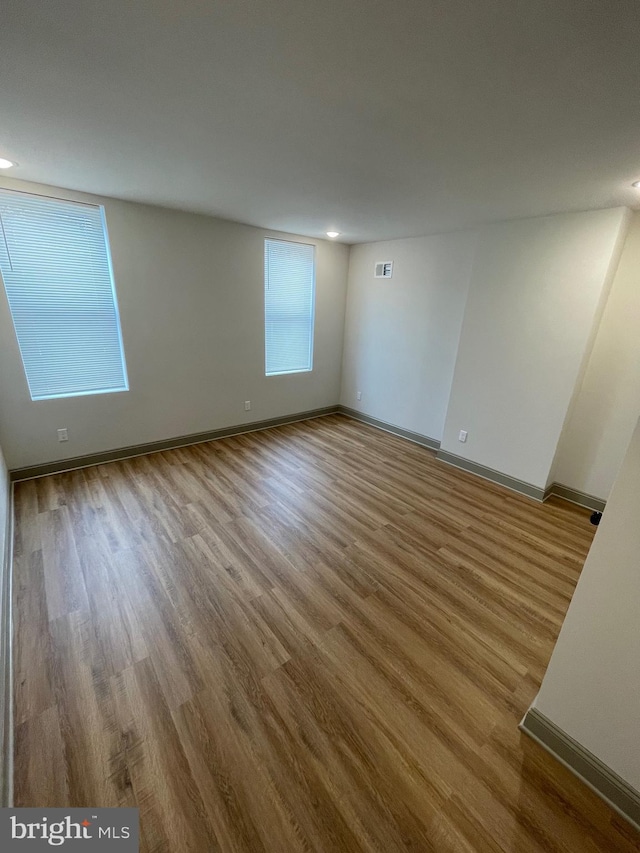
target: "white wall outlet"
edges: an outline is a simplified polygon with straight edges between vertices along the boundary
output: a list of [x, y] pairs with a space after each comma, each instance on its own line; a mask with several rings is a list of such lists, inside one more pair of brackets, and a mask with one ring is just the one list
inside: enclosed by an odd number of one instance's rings
[[251, 409], [251, 401], [248, 400], [244, 402], [244, 407], [245, 411], [250, 411]]
[[459, 433], [458, 440], [463, 443], [467, 441], [468, 432], [465, 430], [460, 430]]
[[362, 392], [358, 390], [356, 396], [358, 401], [360, 401], [362, 398]]
[[61, 442], [68, 441], [68, 433], [67, 428], [62, 428], [57, 430], [58, 441]]

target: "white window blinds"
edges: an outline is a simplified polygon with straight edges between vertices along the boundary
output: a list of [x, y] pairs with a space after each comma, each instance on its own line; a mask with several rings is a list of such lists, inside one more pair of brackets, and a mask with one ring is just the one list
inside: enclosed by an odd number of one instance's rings
[[0, 266], [32, 400], [127, 390], [127, 380], [116, 297], [112, 276], [103, 209], [96, 205], [77, 203], [0, 189]]
[[265, 329], [266, 375], [310, 371], [312, 367], [315, 276], [314, 245], [271, 239], [265, 239]]

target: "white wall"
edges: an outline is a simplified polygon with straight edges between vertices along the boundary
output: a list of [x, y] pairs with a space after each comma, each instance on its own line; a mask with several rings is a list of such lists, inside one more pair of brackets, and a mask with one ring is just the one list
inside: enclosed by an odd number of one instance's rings
[[[0, 448], [0, 578], [2, 575], [2, 565], [7, 544], [6, 541], [6, 535], [8, 526], [9, 504], [9, 479], [7, 467], [1, 446]], [[1, 611], [1, 589], [0, 591], [0, 613]]]
[[638, 616], [640, 609], [640, 421], [634, 433], [585, 564], [539, 693], [533, 705], [554, 723], [591, 752], [640, 792], [640, 634]]
[[[466, 307], [441, 448], [541, 488], [546, 486], [564, 421], [593, 338], [592, 333], [615, 266], [627, 222], [626, 209], [617, 209], [565, 214], [496, 224], [480, 232]], [[457, 441], [460, 428], [469, 431], [466, 445]]]
[[10, 532], [9, 523], [10, 502], [9, 497], [9, 477], [3, 454], [0, 447], [0, 806], [5, 807], [9, 805], [11, 782], [11, 761], [5, 760], [9, 754], [8, 728], [10, 691], [9, 679], [10, 673], [10, 618], [9, 547], [8, 536]]
[[[0, 635], [2, 632], [2, 615], [3, 611], [2, 602], [4, 585], [2, 582], [5, 556], [8, 552], [9, 517], [10, 509], [10, 493], [9, 474], [1, 446], [0, 449]], [[0, 690], [1, 688], [1, 678], [0, 680]]]
[[[387, 422], [438, 440], [442, 434], [476, 240], [475, 233], [461, 233], [353, 246], [350, 259], [341, 403]], [[391, 259], [394, 263], [392, 280], [374, 279], [374, 263]], [[357, 402], [357, 391], [362, 391], [362, 400]]]
[[[0, 186], [99, 202], [105, 207], [130, 385], [130, 392], [34, 402], [30, 399], [3, 287], [0, 297], [0, 437], [10, 469], [335, 405], [339, 397], [345, 299], [349, 248], [340, 244], [283, 235], [204, 216], [90, 196], [3, 179]], [[303, 240], [317, 245], [314, 369], [311, 373], [264, 377], [263, 239], [271, 235]], [[68, 427], [69, 443], [57, 443], [56, 428]], [[251, 400], [252, 411], [244, 413], [244, 400]]]
[[553, 478], [561, 483], [606, 500], [609, 494], [640, 412], [640, 213], [635, 211], [583, 381], [562, 434], [554, 466]]

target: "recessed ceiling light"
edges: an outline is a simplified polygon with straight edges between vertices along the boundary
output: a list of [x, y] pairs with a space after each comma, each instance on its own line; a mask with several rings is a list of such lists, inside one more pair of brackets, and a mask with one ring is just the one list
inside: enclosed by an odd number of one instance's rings
[[640, 188], [640, 180], [633, 182], [631, 186], [635, 188]]
[[333, 238], [335, 238], [339, 236], [340, 234], [340, 232], [334, 231], [327, 231], [326, 233], [328, 237]]
[[17, 165], [13, 162], [9, 160], [2, 158], [0, 158], [0, 169], [8, 169]]

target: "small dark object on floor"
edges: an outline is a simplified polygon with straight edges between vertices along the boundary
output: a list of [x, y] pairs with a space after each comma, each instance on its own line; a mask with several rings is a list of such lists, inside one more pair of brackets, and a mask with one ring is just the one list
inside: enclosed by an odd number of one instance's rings
[[599, 524], [602, 517], [602, 512], [594, 511], [596, 512], [593, 512], [590, 518], [591, 523], [597, 526]]

